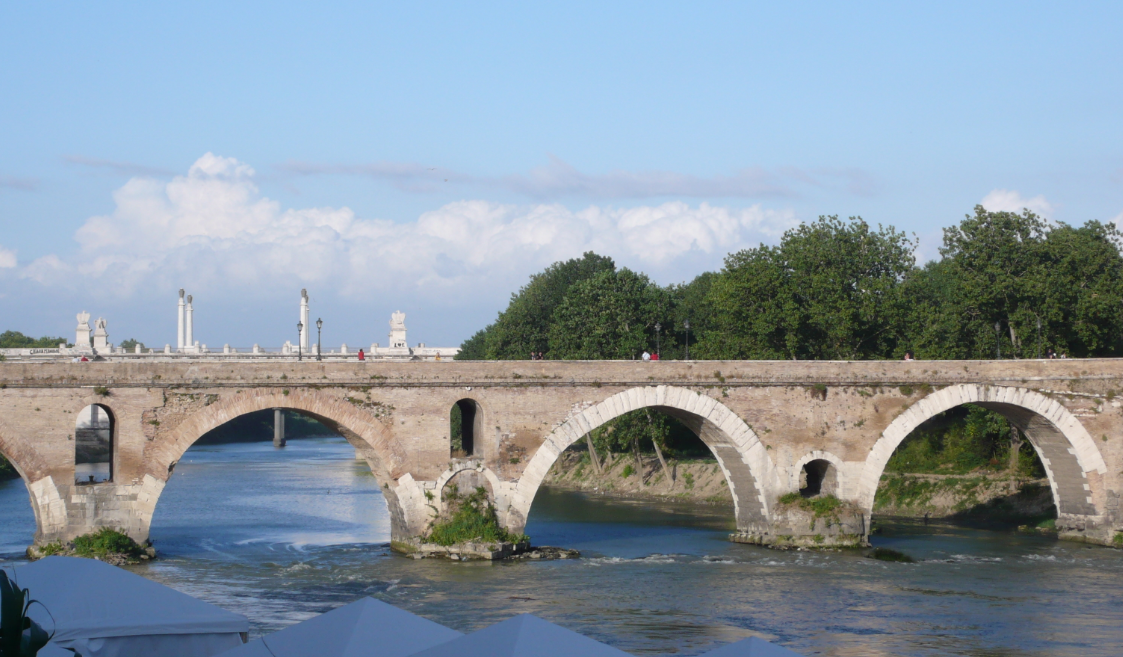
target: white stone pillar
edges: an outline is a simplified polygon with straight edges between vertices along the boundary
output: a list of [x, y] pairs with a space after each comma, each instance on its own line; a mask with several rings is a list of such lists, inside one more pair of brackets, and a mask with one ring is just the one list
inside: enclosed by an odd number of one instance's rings
[[310, 315], [309, 304], [309, 297], [306, 289], [301, 289], [300, 320], [303, 326], [299, 337], [301, 346], [303, 350], [307, 351], [309, 346], [309, 338], [310, 324], [309, 319]]
[[186, 343], [185, 338], [185, 312], [184, 289], [179, 289], [178, 316], [177, 351], [182, 351]]
[[185, 319], [184, 347], [188, 350], [193, 350], [195, 345], [193, 338], [193, 314], [192, 295], [186, 296]]

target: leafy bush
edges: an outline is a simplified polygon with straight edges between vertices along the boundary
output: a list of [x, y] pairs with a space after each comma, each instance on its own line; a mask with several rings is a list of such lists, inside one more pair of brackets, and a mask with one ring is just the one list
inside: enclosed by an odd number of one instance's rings
[[39, 548], [39, 552], [43, 558], [44, 557], [57, 555], [65, 553], [66, 548], [60, 541], [56, 541], [44, 545]]
[[622, 478], [626, 478], [629, 477], [635, 473], [635, 469], [633, 467], [631, 463], [625, 465], [625, 467], [622, 472]]
[[74, 552], [79, 556], [90, 558], [104, 557], [108, 554], [121, 554], [131, 556], [138, 556], [144, 552], [143, 548], [123, 532], [107, 527], [103, 527], [97, 531], [77, 537], [73, 541]]
[[446, 546], [467, 542], [516, 542], [527, 540], [525, 536], [512, 534], [500, 526], [494, 507], [489, 502], [486, 489], [480, 486], [472, 493], [466, 496], [461, 496], [455, 486], [450, 486], [449, 492], [445, 495], [450, 511], [447, 517], [433, 524], [424, 541]]

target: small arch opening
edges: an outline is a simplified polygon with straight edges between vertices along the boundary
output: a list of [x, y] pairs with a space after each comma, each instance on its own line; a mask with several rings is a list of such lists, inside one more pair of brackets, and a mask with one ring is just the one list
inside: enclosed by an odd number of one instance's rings
[[475, 455], [476, 446], [476, 439], [482, 431], [482, 414], [478, 403], [471, 399], [462, 399], [455, 403], [450, 412], [450, 457], [455, 458], [463, 458]]
[[75, 445], [75, 484], [93, 484], [113, 481], [113, 459], [115, 422], [112, 414], [108, 408], [99, 404], [89, 405], [77, 414], [74, 439]]
[[804, 465], [800, 473], [800, 495], [805, 498], [810, 498], [822, 495], [838, 495], [838, 475], [837, 470], [831, 462], [824, 459], [815, 459]]

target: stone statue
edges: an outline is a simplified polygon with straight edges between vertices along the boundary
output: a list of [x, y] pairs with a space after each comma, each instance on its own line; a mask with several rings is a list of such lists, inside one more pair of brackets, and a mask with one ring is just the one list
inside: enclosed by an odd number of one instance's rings
[[91, 345], [91, 328], [89, 324], [90, 314], [84, 311], [77, 314], [78, 325], [76, 332], [75, 348], [81, 350], [89, 350]]
[[95, 329], [93, 335], [93, 347], [95, 351], [109, 351], [107, 327], [107, 321], [103, 318], [99, 318], [95, 323]]
[[392, 315], [390, 326], [389, 345], [391, 349], [404, 349], [408, 354], [408, 347], [406, 335], [405, 318], [405, 314], [400, 311], [395, 311]]

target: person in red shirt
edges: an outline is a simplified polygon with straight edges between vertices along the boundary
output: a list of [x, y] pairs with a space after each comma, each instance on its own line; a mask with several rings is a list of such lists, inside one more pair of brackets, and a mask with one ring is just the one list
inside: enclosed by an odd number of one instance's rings
[[359, 348], [357, 356], [359, 361], [364, 361], [365, 359], [365, 355], [363, 349]]

